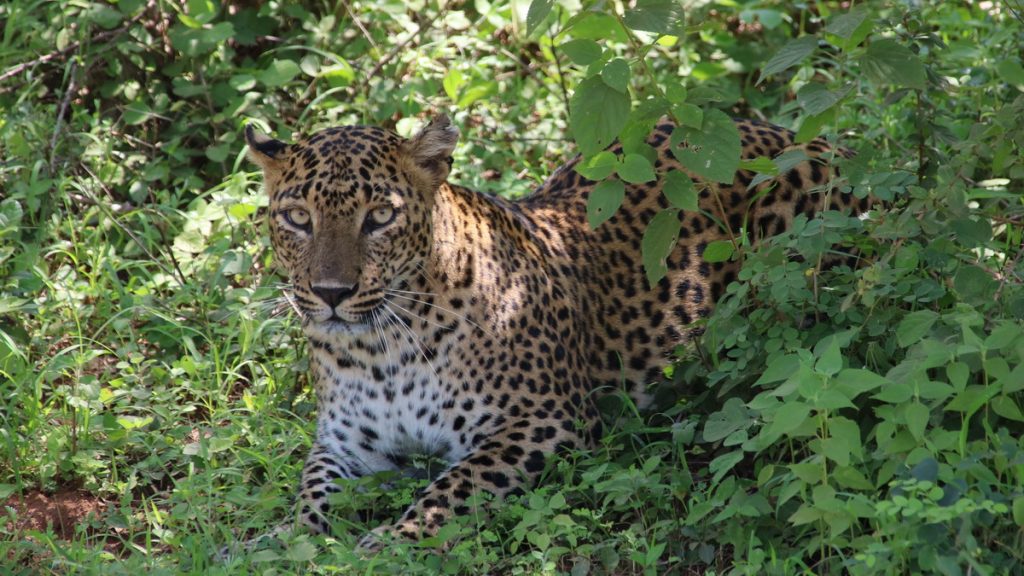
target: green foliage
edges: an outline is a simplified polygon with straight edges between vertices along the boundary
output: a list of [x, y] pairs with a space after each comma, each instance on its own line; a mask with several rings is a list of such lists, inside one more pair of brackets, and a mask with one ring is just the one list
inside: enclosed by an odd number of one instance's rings
[[[854, 10], [771, 1], [707, 4], [656, 0], [616, 3], [590, 1], [257, 3], [200, 1], [44, 3], [16, 0], [0, 5], [0, 296], [0, 498], [75, 488], [106, 501], [105, 511], [60, 537], [51, 530], [0, 536], [0, 554], [20, 572], [95, 573], [645, 573], [1020, 573], [1024, 530], [1024, 292], [1021, 275], [1024, 83], [1020, 13], [1009, 3], [856, 3]], [[433, 542], [392, 544], [374, 558], [352, 551], [362, 533], [404, 509], [418, 484], [371, 477], [343, 487], [334, 538], [282, 534], [216, 563], [221, 546], [268, 532], [290, 516], [290, 498], [313, 431], [303, 341], [280, 296], [263, 224], [266, 202], [245, 160], [240, 128], [251, 120], [284, 139], [337, 123], [373, 123], [407, 134], [433, 109], [448, 109], [464, 131], [453, 178], [469, 186], [515, 198], [571, 156], [570, 134], [584, 157], [577, 170], [601, 183], [588, 205], [589, 225], [598, 227], [618, 209], [627, 184], [650, 181], [654, 170], [643, 138], [661, 114], [675, 117], [689, 147], [675, 150], [687, 168], [711, 181], [728, 180], [737, 166], [758, 172], [755, 183], [787, 171], [800, 155], [737, 163], [738, 139], [727, 116], [762, 117], [858, 150], [836, 188], [887, 202], [867, 222], [828, 212], [754, 248], [740, 229], [703, 250], [707, 263], [739, 258], [744, 267], [694, 345], [669, 372], [675, 391], [655, 415], [640, 417], [626, 404], [609, 416], [611, 431], [596, 449], [556, 460], [542, 486], [483, 515], [460, 517]], [[649, 281], [657, 282], [682, 211], [696, 210], [699, 190], [686, 174], [672, 173], [663, 188], [671, 207], [653, 217], [642, 242]], [[615, 138], [624, 146], [618, 155], [603, 150]]]

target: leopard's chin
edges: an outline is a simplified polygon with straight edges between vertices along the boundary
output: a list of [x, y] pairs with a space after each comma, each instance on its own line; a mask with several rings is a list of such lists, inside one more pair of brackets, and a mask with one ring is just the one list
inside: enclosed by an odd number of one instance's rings
[[369, 332], [372, 328], [371, 316], [367, 315], [365, 317], [361, 317], [356, 321], [348, 321], [335, 317], [320, 321], [312, 319], [308, 319], [303, 322], [303, 329], [307, 335], [323, 337], [332, 336], [351, 336], [360, 335]]

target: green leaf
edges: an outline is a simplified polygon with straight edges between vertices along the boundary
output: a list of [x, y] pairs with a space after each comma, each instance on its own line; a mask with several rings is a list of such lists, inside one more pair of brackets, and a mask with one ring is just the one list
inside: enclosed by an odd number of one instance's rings
[[1018, 60], [1009, 58], [1000, 61], [996, 65], [996, 69], [1002, 79], [1009, 84], [1013, 85], [1019, 89], [1024, 91], [1024, 68]]
[[815, 367], [816, 371], [827, 376], [835, 376], [841, 369], [843, 363], [838, 339], [832, 338], [822, 354]]
[[960, 392], [945, 406], [945, 410], [972, 414], [992, 398], [998, 394], [999, 390], [994, 387], [987, 387], [979, 385], [971, 385]]
[[794, 375], [800, 366], [800, 359], [798, 355], [794, 354], [785, 354], [787, 355], [778, 356], [771, 360], [760, 377], [754, 384], [754, 386], [761, 386], [785, 380]]
[[863, 473], [853, 467], [838, 467], [830, 476], [841, 486], [857, 490], [870, 490], [874, 488], [872, 484]]
[[1024, 497], [1018, 497], [1013, 500], [1012, 507], [1012, 515], [1015, 523], [1020, 527], [1024, 528]]
[[256, 84], [256, 80], [255, 77], [249, 74], [240, 74], [234, 75], [229, 79], [229, 85], [238, 92], [245, 92], [254, 88]]
[[961, 244], [969, 248], [975, 248], [990, 241], [993, 234], [993, 230], [990, 222], [986, 219], [973, 220], [969, 218], [958, 218], [949, 223]]
[[891, 404], [902, 404], [912, 398], [914, 394], [914, 390], [909, 383], [900, 381], [901, 382], [891, 382], [879, 392], [872, 397], [875, 399]]
[[616, 155], [609, 151], [605, 150], [598, 153], [587, 160], [579, 162], [576, 166], [576, 171], [585, 177], [592, 180], [598, 181], [603, 180], [612, 174], [619, 165], [619, 161]]
[[978, 266], [970, 265], [961, 265], [957, 271], [953, 280], [953, 285], [956, 291], [967, 300], [988, 300], [994, 293], [998, 284], [990, 273]]
[[779, 50], [763, 67], [759, 78], [757, 84], [759, 84], [764, 81], [766, 77], [786, 70], [799, 64], [814, 52], [818, 45], [818, 39], [814, 36], [804, 36], [790, 41]]
[[917, 480], [933, 482], [937, 480], [939, 471], [939, 466], [937, 461], [933, 458], [929, 456], [924, 458], [912, 467], [910, 472], [911, 476]]
[[904, 417], [908, 429], [914, 438], [919, 441], [924, 437], [924, 433], [928, 423], [930, 415], [930, 410], [919, 402], [915, 401], [905, 406]]
[[248, 560], [254, 563], [269, 562], [278, 562], [281, 560], [281, 556], [273, 550], [266, 549], [268, 550], [259, 550], [248, 557]]
[[795, 401], [791, 401], [781, 405], [774, 415], [769, 430], [770, 435], [775, 436], [789, 433], [802, 426], [810, 415], [810, 407], [804, 403]]
[[593, 40], [585, 39], [575, 39], [562, 44], [559, 48], [576, 64], [582, 66], [586, 66], [599, 59], [603, 52], [602, 48]]
[[800, 506], [793, 514], [789, 516], [788, 521], [795, 526], [799, 526], [816, 522], [822, 518], [822, 513], [810, 505], [805, 503]]
[[648, 159], [638, 154], [626, 154], [617, 172], [620, 178], [627, 183], [638, 184], [649, 182], [655, 180], [656, 176], [652, 165]]
[[214, 162], [223, 162], [227, 158], [231, 151], [230, 145], [224, 144], [220, 144], [207, 147], [206, 152], [207, 158]]
[[154, 418], [151, 416], [141, 417], [143, 416], [136, 416], [124, 415], [116, 418], [116, 422], [123, 428], [128, 430], [140, 428], [144, 427], [153, 422]]
[[188, 16], [192, 18], [201, 24], [207, 24], [211, 22], [216, 18], [220, 3], [216, 3], [210, 0], [187, 0]]
[[623, 19], [628, 27], [634, 30], [670, 35], [680, 35], [684, 27], [684, 11], [677, 0], [637, 0], [634, 8], [625, 10]]
[[674, 208], [669, 208], [660, 211], [654, 216], [644, 231], [641, 244], [642, 250], [642, 259], [649, 285], [653, 288], [667, 273], [667, 259], [676, 245], [680, 228], [680, 223], [678, 218], [679, 210]]
[[130, 125], [138, 125], [144, 123], [150, 119], [154, 112], [147, 103], [141, 101], [137, 101], [128, 104], [124, 110], [124, 121]]
[[778, 167], [772, 159], [764, 156], [759, 156], [755, 158], [747, 160], [741, 160], [738, 167], [742, 170], [746, 170], [769, 175], [774, 176], [779, 173]]
[[731, 184], [738, 169], [741, 150], [740, 137], [734, 121], [722, 111], [715, 109], [705, 111], [702, 128], [699, 130], [684, 126], [677, 126], [671, 136], [672, 152], [679, 162], [697, 175], [712, 181]]
[[625, 186], [620, 180], [613, 179], [601, 182], [594, 187], [589, 196], [587, 204], [587, 212], [588, 222], [591, 228], [595, 229], [611, 217], [623, 202]]
[[302, 540], [289, 546], [286, 551], [286, 558], [294, 562], [308, 562], [317, 556], [317, 547], [308, 541]]
[[707, 419], [702, 434], [704, 442], [716, 442], [725, 438], [737, 431], [748, 428], [754, 421], [750, 413], [744, 406], [742, 400], [733, 396], [725, 402], [721, 411], [710, 414]]
[[630, 111], [630, 100], [629, 96], [610, 87], [598, 77], [590, 77], [583, 81], [577, 88], [570, 101], [570, 128], [581, 153], [586, 157], [592, 156], [606, 147], [616, 138], [626, 122]]
[[286, 84], [298, 75], [301, 71], [299, 66], [293, 60], [283, 60], [275, 59], [266, 69], [259, 73], [258, 78], [261, 83], [270, 88], [280, 87]]
[[450, 100], [455, 101], [458, 95], [460, 88], [466, 83], [466, 79], [462, 72], [456, 69], [451, 69], [443, 80], [442, 85], [446, 94]]
[[491, 80], [476, 79], [469, 83], [468, 87], [463, 90], [461, 96], [456, 104], [459, 108], [464, 108], [479, 100], [484, 99], [498, 91], [498, 83]]
[[837, 110], [835, 109], [830, 109], [820, 114], [804, 117], [795, 137], [796, 143], [805, 143], [810, 141], [819, 136], [824, 126], [835, 119]]
[[906, 315], [901, 321], [896, 329], [896, 338], [900, 346], [905, 348], [919, 341], [929, 332], [931, 328], [938, 319], [940, 315], [930, 310], [920, 310]]
[[826, 33], [832, 34], [844, 39], [850, 39], [854, 33], [867, 19], [868, 14], [866, 9], [859, 7], [845, 13], [838, 14], [831, 19], [825, 30]]
[[1000, 416], [1007, 419], [1019, 422], [1024, 422], [1024, 414], [1011, 396], [1005, 395], [1001, 395], [992, 399], [990, 404], [994, 412]]
[[700, 129], [703, 123], [704, 114], [702, 109], [695, 104], [683, 102], [674, 104], [671, 108], [673, 116], [679, 125], [696, 129]]
[[229, 22], [220, 22], [208, 28], [194, 29], [179, 25], [175, 25], [168, 31], [168, 35], [174, 48], [180, 51], [187, 56], [196, 56], [210, 52], [235, 35], [234, 26]]
[[808, 114], [817, 115], [822, 113], [828, 110], [843, 100], [852, 89], [852, 85], [848, 85], [841, 89], [836, 91], [830, 91], [822, 84], [815, 82], [811, 82], [802, 87], [797, 94], [797, 98], [798, 102]]
[[86, 12], [88, 19], [95, 23], [100, 27], [107, 30], [115, 29], [121, 23], [123, 16], [119, 10], [102, 2], [90, 2], [91, 6]]
[[873, 372], [862, 369], [852, 369], [848, 368], [840, 371], [833, 380], [833, 385], [840, 389], [849, 398], [853, 398], [860, 394], [891, 384], [890, 380]]
[[863, 71], [869, 79], [877, 84], [885, 86], [892, 85], [899, 85], [921, 90], [926, 89], [926, 75], [925, 68], [919, 57], [908, 48], [893, 39], [886, 38], [873, 41], [859, 60]]
[[736, 450], [736, 451], [719, 456], [713, 460], [709, 465], [709, 471], [713, 473], [712, 485], [717, 485], [719, 481], [743, 459], [743, 450]]
[[696, 191], [692, 180], [684, 172], [677, 170], [671, 170], [662, 178], [663, 190], [664, 194], [672, 205], [681, 209], [694, 212], [698, 210], [698, 195]]
[[664, 89], [665, 98], [672, 104], [681, 104], [685, 102], [687, 98], [687, 90], [685, 86], [678, 81], [673, 81], [669, 80]]
[[550, 13], [553, 6], [553, 0], [533, 0], [530, 4], [527, 14], [527, 36], [531, 36], [537, 28], [546, 18]]
[[735, 248], [733, 242], [729, 240], [716, 240], [707, 244], [702, 255], [704, 261], [711, 263], [728, 261], [732, 256]]
[[622, 93], [627, 93], [630, 76], [630, 68], [627, 62], [621, 58], [615, 58], [605, 65], [600, 74], [603, 81], [610, 87]]

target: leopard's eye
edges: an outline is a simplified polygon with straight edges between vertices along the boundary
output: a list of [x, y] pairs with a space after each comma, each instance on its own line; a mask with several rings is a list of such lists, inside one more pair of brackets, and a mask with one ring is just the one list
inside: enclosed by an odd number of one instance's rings
[[284, 211], [285, 220], [292, 226], [300, 229], [307, 230], [310, 226], [310, 215], [308, 211], [302, 208], [292, 208]]
[[396, 213], [394, 208], [387, 206], [381, 206], [370, 211], [365, 220], [364, 227], [368, 232], [385, 226], [394, 220]]

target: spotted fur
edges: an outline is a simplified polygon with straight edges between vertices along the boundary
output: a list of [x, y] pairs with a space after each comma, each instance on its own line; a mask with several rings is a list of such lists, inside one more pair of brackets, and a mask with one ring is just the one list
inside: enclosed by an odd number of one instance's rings
[[641, 406], [648, 401], [644, 385], [657, 381], [675, 346], [691, 340], [696, 320], [706, 317], [737, 271], [737, 262], [704, 263], [701, 253], [709, 242], [729, 237], [717, 220], [735, 232], [748, 227], [756, 239], [784, 231], [797, 214], [813, 214], [828, 200], [830, 208], [863, 211], [867, 203], [831, 190], [833, 152], [824, 140], [795, 145], [792, 131], [757, 121], [737, 120], [745, 158], [772, 157], [800, 148], [809, 159], [776, 180], [749, 187], [755, 174], [740, 170], [731, 186], [720, 187], [717, 200], [706, 186], [699, 194], [700, 212], [681, 212], [679, 241], [667, 260], [669, 272], [654, 288], [648, 288], [640, 253], [644, 227], [667, 203], [662, 191], [664, 174], [680, 167], [669, 148], [673, 124], [661, 120], [647, 141], [656, 151], [657, 181], [627, 187], [622, 209], [594, 231], [587, 226], [586, 203], [596, 183], [577, 174], [572, 160], [526, 198], [513, 202], [446, 182], [458, 131], [442, 116], [408, 141], [386, 130], [362, 126], [331, 128], [289, 146], [248, 129], [251, 158], [263, 168], [275, 254], [290, 276], [292, 296], [308, 338], [318, 406], [317, 437], [303, 471], [300, 496], [302, 520], [315, 531], [328, 532], [328, 495], [340, 489], [335, 480], [402, 468], [410, 454], [430, 454], [450, 463], [396, 523], [376, 530], [412, 539], [435, 533], [448, 516], [467, 513], [466, 499], [479, 490], [501, 497], [533, 480], [543, 470], [546, 457], [562, 448], [585, 446], [600, 429], [593, 393], [625, 388]]

